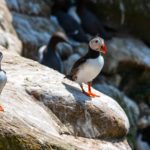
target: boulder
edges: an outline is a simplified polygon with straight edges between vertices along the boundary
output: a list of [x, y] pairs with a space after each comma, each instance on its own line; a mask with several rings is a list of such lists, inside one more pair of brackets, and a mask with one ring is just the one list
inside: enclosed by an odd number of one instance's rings
[[22, 51], [22, 44], [20, 40], [19, 41], [18, 37], [10, 33], [6, 32], [2, 30], [0, 30], [0, 45], [1, 45], [9, 50], [19, 54], [21, 55]]
[[52, 1], [51, 0], [47, 1], [35, 0], [6, 0], [6, 3], [8, 7], [11, 11], [15, 11], [16, 12], [25, 14], [29, 15], [40, 16], [49, 16], [51, 12]]
[[16, 35], [16, 33], [13, 27], [11, 21], [12, 23], [12, 16], [6, 4], [5, 0], [0, 0], [0, 29], [5, 31], [6, 32], [12, 33], [12, 34]]
[[116, 73], [116, 72], [118, 68], [117, 68], [120, 64], [121, 63], [126, 62], [130, 62], [134, 64], [136, 63], [138, 65], [143, 65], [147, 67], [150, 67], [150, 58], [149, 60], [150, 54], [150, 48], [146, 46], [143, 42], [137, 39], [131, 38], [118, 38], [116, 37], [111, 40], [106, 42], [107, 47], [108, 49], [107, 54], [103, 57], [105, 57], [105, 64], [104, 69], [103, 71], [107, 73]]
[[48, 43], [50, 36], [51, 35], [53, 31], [51, 27], [52, 25], [49, 19], [47, 18], [35, 16], [30, 16], [14, 12], [12, 13], [13, 17], [13, 24], [19, 37], [23, 44], [23, 50], [22, 55], [26, 57], [31, 58], [35, 60], [38, 60], [38, 48]]
[[113, 39], [107, 42], [108, 53], [105, 56], [105, 65], [103, 69], [103, 73], [107, 74], [108, 76], [116, 74], [120, 76], [119, 80], [119, 84], [118, 87], [123, 91], [130, 97], [138, 102], [143, 101], [149, 103], [150, 99], [149, 94], [149, 87], [150, 83], [149, 79], [150, 73], [150, 48], [145, 45], [142, 41], [136, 39], [130, 38], [113, 38]]
[[[24, 58], [14, 53], [6, 51], [4, 48], [0, 47], [0, 49], [4, 55], [2, 66], [7, 73], [8, 81], [2, 93], [0, 100], [1, 105], [4, 107], [5, 111], [0, 113], [0, 147], [3, 149], [13, 149], [17, 150], [22, 149], [60, 149], [73, 150], [77, 149], [87, 150], [91, 148], [101, 150], [107, 149], [118, 150], [131, 150], [124, 137], [128, 134], [129, 127], [129, 122], [124, 112], [117, 102], [108, 96], [93, 89], [96, 93], [102, 96], [99, 98], [90, 98], [84, 95], [80, 90], [77, 84], [65, 79], [63, 75], [49, 68], [43, 66], [36, 62]], [[74, 137], [75, 134], [77, 138]], [[108, 139], [110, 140], [103, 140]]]
[[126, 113], [129, 119], [130, 125], [130, 130], [128, 134], [128, 140], [133, 149], [134, 149], [135, 143], [135, 139], [137, 132], [137, 124], [139, 124], [140, 111], [138, 106], [137, 103], [133, 102], [135, 101], [133, 100], [128, 97], [122, 92], [118, 90], [118, 89], [111, 85], [103, 84], [95, 84], [94, 87], [98, 90], [104, 93], [105, 94], [106, 94], [115, 99], [122, 107]]
[[6, 4], [4, 0], [0, 0], [0, 45], [1, 45], [8, 49], [9, 50], [16, 52], [20, 54], [21, 54], [22, 47], [22, 43], [21, 42], [18, 38], [15, 30], [12, 24], [12, 16], [9, 10], [8, 9]]
[[132, 33], [145, 41], [149, 44], [150, 44], [150, 37], [148, 32], [150, 24], [150, 17], [149, 12], [150, 14], [150, 9], [149, 4], [150, 6], [150, 1], [148, 0], [140, 1], [142, 0], [134, 0], [130, 1], [116, 0], [115, 1], [109, 0], [97, 0], [97, 3], [96, 3], [92, 5], [90, 3], [90, 6], [95, 13], [100, 17], [100, 19], [104, 20], [106, 26], [113, 29], [118, 30], [123, 30], [123, 32], [127, 30], [128, 30], [128, 32]]

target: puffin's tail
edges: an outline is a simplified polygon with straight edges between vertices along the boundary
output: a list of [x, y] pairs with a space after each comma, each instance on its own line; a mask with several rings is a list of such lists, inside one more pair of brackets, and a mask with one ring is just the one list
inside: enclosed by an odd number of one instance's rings
[[70, 80], [72, 80], [72, 76], [71, 75], [67, 75], [63, 78], [66, 78]]

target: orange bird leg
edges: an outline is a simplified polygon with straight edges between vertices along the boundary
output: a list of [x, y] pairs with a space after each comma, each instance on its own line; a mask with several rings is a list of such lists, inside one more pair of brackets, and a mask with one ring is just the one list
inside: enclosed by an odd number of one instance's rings
[[0, 107], [0, 111], [4, 111], [4, 109], [1, 105]]
[[88, 93], [89, 93], [91, 97], [101, 97], [99, 95], [92, 93], [91, 89], [92, 85], [92, 82], [89, 82], [88, 85]]
[[88, 92], [85, 91], [83, 87], [83, 85], [80, 85], [81, 88], [83, 93], [88, 96], [91, 97], [99, 97], [99, 96], [91, 92], [91, 83], [88, 83]]

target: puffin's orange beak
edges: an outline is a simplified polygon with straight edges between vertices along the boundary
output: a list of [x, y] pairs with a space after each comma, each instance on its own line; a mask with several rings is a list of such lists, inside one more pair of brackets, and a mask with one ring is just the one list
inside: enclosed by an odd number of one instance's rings
[[101, 50], [101, 52], [104, 54], [106, 54], [107, 49], [105, 44], [104, 43], [101, 47], [102, 52]]

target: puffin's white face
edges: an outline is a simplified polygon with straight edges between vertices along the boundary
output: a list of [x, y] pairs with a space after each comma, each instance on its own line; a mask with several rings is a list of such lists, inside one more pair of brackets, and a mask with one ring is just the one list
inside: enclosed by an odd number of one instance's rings
[[102, 39], [103, 38], [97, 37], [93, 39], [89, 42], [89, 45], [92, 50], [99, 51], [105, 54], [106, 52], [106, 47], [104, 43], [104, 40]]

